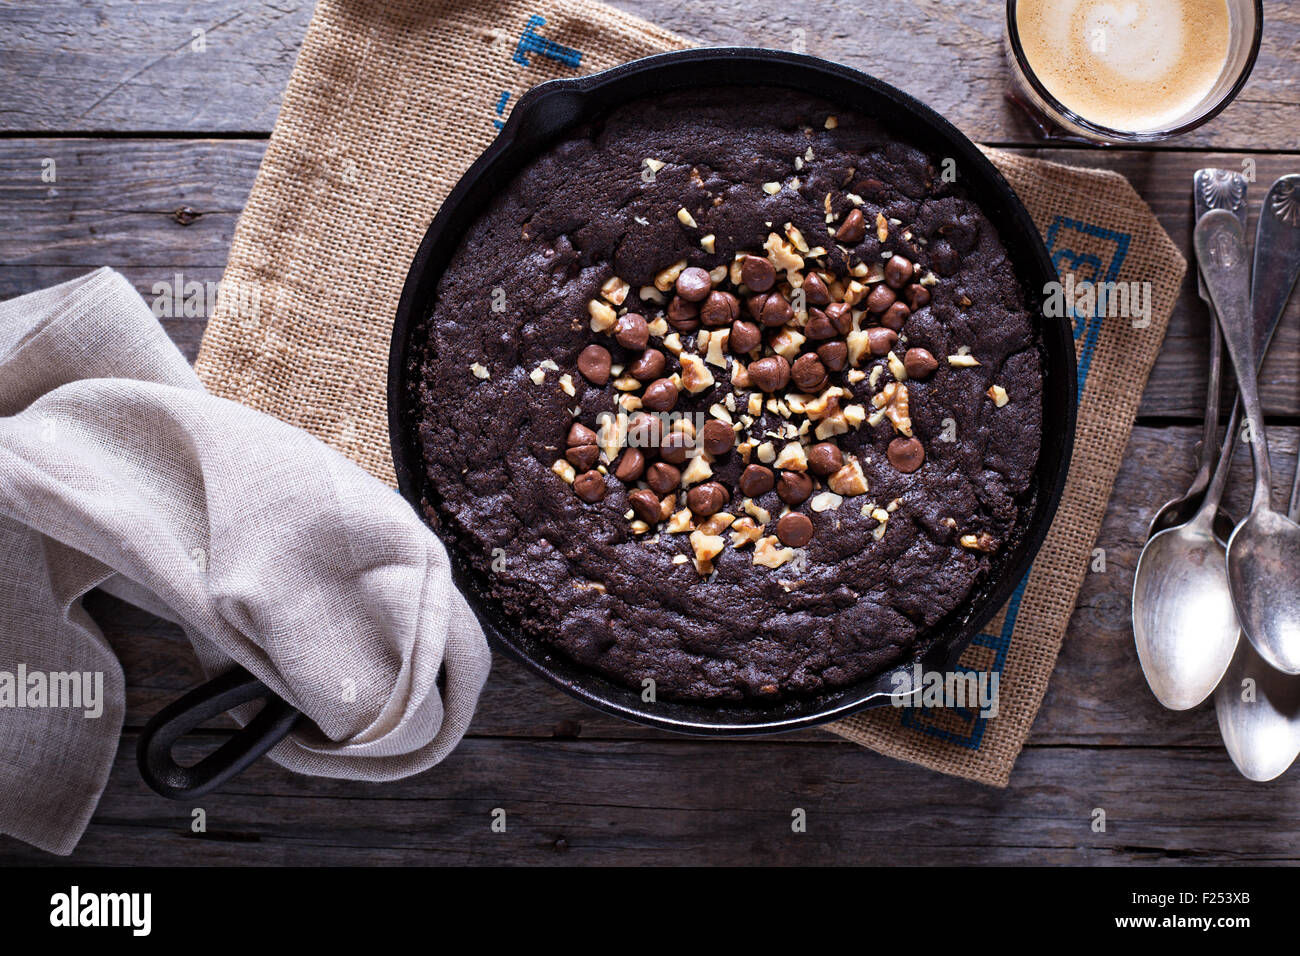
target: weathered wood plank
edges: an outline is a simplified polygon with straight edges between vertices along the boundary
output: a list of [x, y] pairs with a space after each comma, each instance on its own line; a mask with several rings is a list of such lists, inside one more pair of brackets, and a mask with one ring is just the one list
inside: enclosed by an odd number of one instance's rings
[[[105, 263], [124, 272], [150, 302], [155, 283], [173, 284], [178, 271], [186, 281], [216, 282], [224, 265], [233, 228], [253, 181], [265, 143], [245, 140], [109, 140], [44, 138], [0, 141], [0, 299], [71, 278]], [[1206, 164], [1240, 168], [1244, 158], [1254, 161], [1256, 180], [1253, 191], [1256, 206], [1275, 177], [1300, 170], [1300, 154], [1243, 157], [1232, 153], [1038, 150], [1028, 152], [1054, 161], [1084, 163], [1115, 170], [1129, 177], [1184, 253], [1190, 255], [1191, 173]], [[1198, 416], [1203, 407], [1208, 317], [1190, 281], [1184, 284], [1164, 345], [1139, 409], [1143, 416]], [[1263, 398], [1270, 413], [1300, 415], [1300, 296], [1295, 296], [1280, 326], [1264, 371]], [[196, 356], [205, 316], [169, 318], [167, 328], [189, 358]], [[57, 183], [42, 182], [42, 160], [54, 159]], [[199, 215], [195, 218], [177, 214], [186, 207]]]
[[[248, 3], [243, 0], [213, 0], [197, 6], [180, 0], [110, 0], [89, 7], [71, 0], [29, 0], [0, 6], [0, 129], [27, 131], [270, 131], [312, 9], [311, 2]], [[748, 45], [790, 49], [801, 43], [807, 52], [851, 65], [895, 84], [934, 106], [977, 140], [1032, 143], [1029, 125], [1003, 97], [1008, 77], [1002, 54], [1003, 4], [998, 0], [976, 3], [912, 0], [892, 4], [886, 15], [868, 17], [861, 6], [844, 0], [803, 0], [796, 5], [727, 0], [692, 5], [670, 0], [614, 0], [616, 5], [705, 45]], [[1300, 38], [1300, 12], [1285, 0], [1265, 0], [1265, 39], [1254, 74], [1237, 101], [1206, 127], [1179, 140], [1177, 145], [1236, 149], [1293, 149], [1300, 145], [1300, 96], [1294, 84]], [[194, 30], [203, 30], [204, 51], [194, 49]]]
[[[426, 774], [381, 786], [293, 776], [266, 762], [257, 765], [224, 791], [196, 801], [206, 814], [206, 834], [191, 833], [192, 805], [165, 801], [146, 790], [134, 767], [132, 738], [124, 740], [106, 794], [72, 862], [92, 864], [606, 864], [941, 864], [1295, 863], [1300, 857], [1300, 777], [1293, 775], [1263, 787], [1240, 779], [1224, 755], [1196, 749], [1034, 747], [1024, 753], [1011, 788], [1001, 792], [894, 762], [845, 743], [798, 744], [673, 740], [626, 742], [468, 740], [446, 761]], [[0, 864], [57, 862], [9, 838], [0, 838]], [[792, 813], [804, 809], [808, 831], [792, 833]], [[1096, 808], [1106, 811], [1106, 832], [1091, 831]], [[492, 832], [492, 813], [505, 810], [506, 832]]]

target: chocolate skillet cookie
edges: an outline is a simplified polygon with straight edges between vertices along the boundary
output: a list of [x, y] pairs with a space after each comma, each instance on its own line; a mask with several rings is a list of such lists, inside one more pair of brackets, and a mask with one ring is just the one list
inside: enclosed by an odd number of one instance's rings
[[865, 118], [789, 90], [720, 88], [640, 100], [573, 134], [526, 167], [470, 230], [443, 276], [426, 322], [418, 378], [419, 430], [431, 492], [426, 514], [491, 582], [494, 595], [517, 624], [583, 665], [637, 689], [649, 678], [665, 699], [772, 701], [852, 684], [912, 659], [929, 648], [935, 625], [960, 606], [988, 573], [993, 555], [1015, 541], [1040, 446], [1042, 369], [1038, 340], [1002, 244], [977, 201], [939, 173], [943, 165]]

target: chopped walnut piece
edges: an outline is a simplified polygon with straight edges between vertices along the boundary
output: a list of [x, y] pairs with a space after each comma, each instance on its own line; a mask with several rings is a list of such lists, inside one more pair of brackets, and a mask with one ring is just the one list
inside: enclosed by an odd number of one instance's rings
[[772, 337], [769, 344], [774, 352], [792, 362], [798, 356], [800, 348], [805, 341], [805, 336], [789, 327], [784, 327]]
[[697, 355], [683, 351], [679, 357], [682, 365], [682, 385], [690, 393], [697, 394], [712, 386], [715, 381], [713, 376], [703, 360]]
[[774, 468], [790, 471], [806, 472], [808, 465], [807, 457], [802, 445], [795, 443], [790, 443], [783, 447], [772, 464]]
[[720, 535], [712, 534], [707, 534], [699, 530], [692, 532], [689, 539], [695, 556], [697, 569], [702, 574], [708, 574], [712, 569], [712, 560], [722, 552], [725, 546], [725, 541]]
[[772, 231], [764, 244], [768, 258], [777, 270], [789, 272], [804, 269], [804, 260], [789, 242]]
[[674, 513], [668, 518], [664, 529], [666, 533], [683, 533], [693, 529], [692, 518], [692, 514], [688, 508], [684, 508]]
[[696, 228], [697, 224], [694, 218], [686, 208], [682, 207], [678, 211], [676, 215], [680, 223], [688, 228]]
[[758, 504], [752, 498], [746, 498], [742, 506], [746, 513], [753, 518], [755, 522], [761, 526], [765, 525], [769, 522], [771, 517], [769, 511]]
[[564, 458], [558, 458], [552, 466], [552, 471], [568, 484], [572, 484], [576, 476], [576, 472], [573, 466]]
[[626, 438], [628, 422], [627, 416], [623, 414], [604, 414], [598, 427], [597, 439], [603, 455], [607, 461], [613, 461], [617, 456]]
[[478, 379], [483, 380], [490, 378], [490, 371], [480, 363], [474, 362], [469, 367], [472, 374]]
[[711, 466], [705, 455], [700, 454], [690, 460], [686, 468], [682, 473], [681, 480], [683, 488], [709, 479], [713, 474]]
[[844, 497], [850, 497], [866, 493], [868, 489], [867, 480], [858, 459], [854, 457], [850, 457], [841, 468], [832, 474], [828, 480], [828, 485], [831, 491]]
[[612, 328], [617, 323], [617, 316], [613, 308], [605, 302], [593, 299], [588, 304], [588, 310], [591, 317], [590, 324], [592, 331], [599, 332], [605, 332]]
[[974, 356], [970, 354], [959, 353], [947, 356], [948, 364], [953, 367], [967, 368], [980, 366], [981, 364]]
[[977, 534], [965, 534], [960, 537], [959, 542], [963, 548], [987, 553], [996, 550], [996, 541], [988, 532], [981, 532]]
[[810, 250], [808, 245], [800, 230], [791, 223], [786, 222], [783, 228], [786, 236], [790, 243], [801, 253], [807, 254]]
[[726, 367], [727, 362], [725, 352], [730, 336], [730, 329], [721, 329], [712, 332], [709, 337], [705, 359], [706, 363], [722, 368]]
[[622, 305], [630, 290], [630, 285], [616, 276], [607, 280], [601, 287], [601, 294], [606, 300], [616, 306]]
[[888, 219], [879, 211], [876, 215], [876, 228], [878, 240], [883, 243], [888, 239], [889, 231]]
[[753, 563], [775, 569], [794, 559], [795, 553], [792, 549], [781, 547], [778, 538], [774, 535], [762, 537], [756, 541], [753, 559]]
[[[885, 414], [899, 433], [910, 438], [912, 434], [907, 385], [899, 382], [888, 382], [883, 390], [872, 399], [873, 406]], [[873, 415], [874, 423], [879, 421], [878, 416]]]
[[700, 245], [705, 251], [711, 254], [715, 252], [716, 238], [714, 234], [708, 234], [700, 239]]
[[1008, 395], [1004, 388], [995, 384], [990, 386], [986, 393], [998, 408], [1005, 406], [1009, 400]]
[[683, 258], [654, 276], [654, 286], [659, 292], [667, 293], [673, 288], [679, 275], [687, 267], [687, 261]]
[[763, 535], [763, 528], [757, 524], [752, 518], [745, 516], [736, 520], [731, 526], [731, 546], [737, 549], [759, 540]]
[[810, 507], [813, 512], [820, 513], [829, 510], [837, 510], [842, 503], [843, 497], [833, 492], [822, 492], [812, 498], [810, 502]]
[[662, 499], [660, 503], [660, 520], [666, 521], [673, 515], [677, 500], [676, 494], [669, 494]]
[[891, 351], [888, 355], [888, 367], [895, 380], [901, 382], [907, 380], [909, 377], [903, 362], [895, 352]]
[[736, 516], [725, 512], [718, 512], [699, 524], [697, 529], [707, 535], [719, 535], [736, 521]]
[[813, 433], [818, 440], [825, 440], [835, 436], [848, 433], [850, 426], [842, 410], [836, 404], [835, 408], [820, 421]]
[[847, 336], [848, 362], [855, 367], [860, 365], [863, 359], [869, 352], [869, 339], [867, 330], [853, 330]]

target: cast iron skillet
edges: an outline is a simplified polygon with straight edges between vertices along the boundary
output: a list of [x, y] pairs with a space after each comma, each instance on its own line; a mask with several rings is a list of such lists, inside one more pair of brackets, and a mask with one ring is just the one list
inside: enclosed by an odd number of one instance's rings
[[[596, 74], [541, 83], [521, 98], [496, 140], [470, 168], [446, 199], [417, 251], [401, 297], [391, 343], [388, 388], [390, 439], [401, 494], [422, 514], [425, 503], [437, 506], [437, 489], [427, 487], [412, 412], [418, 346], [413, 334], [432, 309], [440, 276], [470, 225], [519, 170], [567, 131], [629, 100], [677, 89], [732, 85], [788, 87], [878, 119], [932, 156], [955, 159], [959, 179], [999, 231], [1041, 332], [1044, 369], [1042, 445], [1024, 522], [1015, 541], [996, 557], [993, 572], [956, 614], [935, 629], [933, 647], [919, 659], [924, 670], [949, 670], [972, 637], [1009, 599], [1042, 542], [1061, 497], [1072, 449], [1076, 408], [1076, 365], [1070, 320], [1041, 317], [1043, 286], [1058, 276], [1028, 214], [999, 173], [967, 138], [934, 111], [899, 90], [854, 70], [809, 56], [747, 48], [714, 48], [655, 55]], [[599, 710], [644, 724], [688, 734], [723, 736], [779, 732], [826, 723], [908, 692], [914, 661], [849, 688], [769, 706], [643, 702], [640, 694], [582, 668], [522, 631], [489, 596], [488, 582], [451, 548], [453, 575], [492, 643], [552, 684]], [[163, 710], [145, 727], [137, 754], [144, 779], [159, 793], [179, 799], [205, 794], [241, 771], [283, 738], [301, 715], [241, 668], [218, 677]], [[262, 712], [218, 751], [191, 768], [180, 767], [170, 755], [173, 742], [206, 718], [259, 695], [269, 699]]]

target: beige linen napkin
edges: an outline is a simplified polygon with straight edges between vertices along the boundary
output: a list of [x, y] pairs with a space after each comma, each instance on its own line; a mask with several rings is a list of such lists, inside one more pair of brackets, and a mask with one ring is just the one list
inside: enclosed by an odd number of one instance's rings
[[123, 673], [112, 650], [80, 605], [84, 593], [98, 586], [181, 624], [210, 676], [240, 663], [311, 719], [270, 753], [279, 764], [301, 773], [373, 781], [400, 778], [434, 766], [457, 745], [468, 725], [491, 662], [482, 631], [451, 580], [446, 551], [403, 499], [351, 462], [301, 430], [206, 392], [133, 287], [116, 272], [105, 270], [0, 304], [0, 769], [0, 831], [56, 853], [71, 853], [94, 809], [117, 748], [124, 710]]
[[[411, 258], [441, 199], [491, 139], [523, 92], [543, 80], [606, 68], [637, 57], [690, 46], [679, 37], [591, 0], [391, 0], [321, 0], [305, 40], [259, 174], [235, 234], [223, 286], [237, 290], [209, 322], [196, 370], [209, 389], [301, 426], [342, 451], [384, 482], [394, 482], [386, 432], [384, 384], [390, 326]], [[1146, 378], [1162, 339], [1186, 265], [1146, 205], [1122, 177], [989, 151], [991, 158], [1021, 196], [1043, 234], [1058, 270], [1081, 280], [1149, 283], [1151, 314], [1139, 328], [1128, 318], [1079, 318], [1075, 329], [1080, 368], [1080, 416], [1073, 470], [1055, 525], [1032, 572], [1003, 613], [975, 640], [962, 665], [1000, 674], [1000, 713], [991, 720], [963, 710], [882, 710], [838, 722], [831, 730], [879, 751], [990, 784], [1004, 786], [1041, 702], [1092, 548]], [[257, 298], [260, 315], [242, 315], [238, 300]]]

